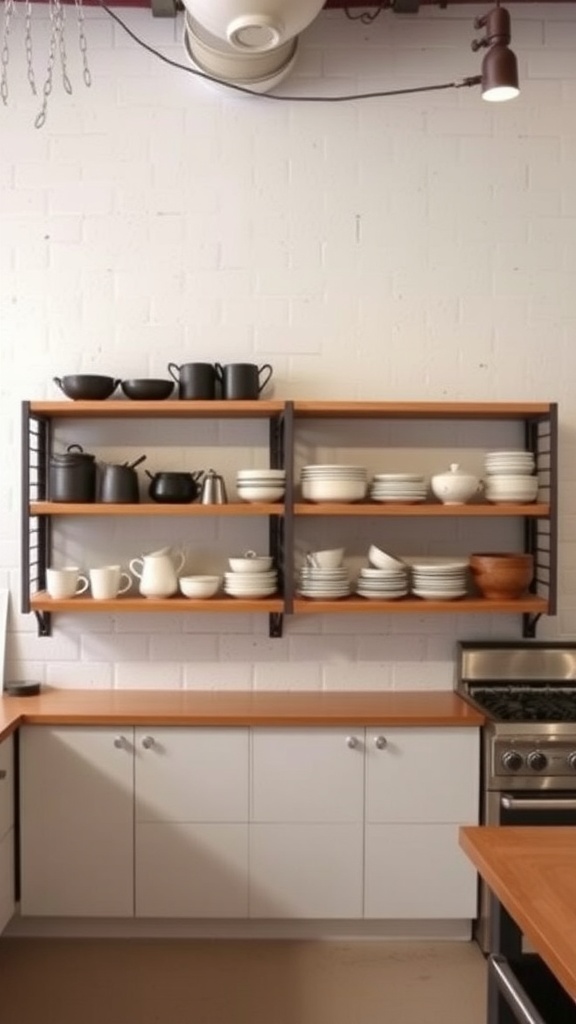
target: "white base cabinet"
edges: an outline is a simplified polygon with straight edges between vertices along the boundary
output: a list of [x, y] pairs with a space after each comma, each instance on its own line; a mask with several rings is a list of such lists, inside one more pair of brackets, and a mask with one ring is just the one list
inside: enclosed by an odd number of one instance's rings
[[253, 729], [251, 774], [252, 788], [250, 839], [250, 916], [257, 918], [358, 918], [362, 916], [363, 888], [363, 809], [364, 775], [363, 731], [327, 728], [290, 729]]
[[133, 801], [133, 729], [119, 731], [108, 727], [70, 727], [26, 726], [21, 729], [20, 760], [21, 844], [21, 914], [38, 916], [124, 917], [133, 915], [134, 818]]
[[366, 730], [366, 808], [364, 917], [372, 918], [432, 919], [471, 918], [476, 914], [477, 887], [476, 872], [458, 846], [458, 825], [477, 824], [479, 812], [479, 730], [460, 728], [407, 728]]
[[15, 907], [15, 845], [14, 782], [13, 737], [9, 737], [0, 744], [0, 933], [4, 930], [14, 913]]
[[249, 730], [232, 728], [190, 728], [169, 727], [135, 731], [135, 805], [136, 809], [135, 890], [136, 917], [166, 917], [239, 918], [248, 914]]
[[125, 730], [121, 733], [106, 727], [24, 727], [21, 742], [22, 855], [22, 915], [161, 918], [398, 920], [471, 919], [476, 913], [476, 875], [458, 848], [458, 825], [478, 822], [479, 730], [472, 728], [392, 728], [388, 729], [176, 727]]

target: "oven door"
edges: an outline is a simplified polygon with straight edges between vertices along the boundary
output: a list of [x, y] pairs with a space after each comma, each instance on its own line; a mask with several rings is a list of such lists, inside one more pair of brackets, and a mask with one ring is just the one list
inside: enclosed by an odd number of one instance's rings
[[576, 792], [564, 791], [529, 792], [523, 792], [491, 794], [497, 798], [497, 820], [491, 824], [526, 826], [571, 826], [576, 825]]
[[[487, 793], [484, 811], [484, 825], [548, 826], [576, 826], [576, 791], [548, 791], [521, 791], [507, 792], [491, 791]], [[473, 934], [484, 953], [494, 952], [491, 937], [490, 893], [486, 884], [480, 879], [478, 916]]]

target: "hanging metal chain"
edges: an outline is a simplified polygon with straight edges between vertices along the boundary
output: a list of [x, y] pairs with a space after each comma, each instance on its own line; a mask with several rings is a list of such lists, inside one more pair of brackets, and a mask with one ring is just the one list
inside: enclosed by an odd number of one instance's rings
[[67, 59], [64, 28], [65, 14], [63, 7], [59, 0], [52, 0], [54, 8], [54, 26], [58, 43], [58, 46], [62, 76], [62, 84], [67, 94], [72, 94], [72, 86], [67, 71]]
[[82, 0], [75, 0], [78, 28], [78, 40], [80, 52], [82, 56], [83, 66], [83, 76], [84, 82], [87, 87], [91, 86], [92, 82], [91, 72], [88, 65], [87, 52], [87, 42], [85, 32], [85, 21]]
[[0, 55], [1, 68], [0, 77], [0, 96], [4, 104], [7, 105], [8, 97], [8, 75], [9, 53], [9, 39], [12, 16], [14, 12], [14, 4], [13, 0], [5, 0], [4, 7], [4, 27], [2, 43], [2, 47]]
[[42, 127], [46, 120], [48, 99], [52, 90], [53, 69], [55, 60], [57, 36], [56, 35], [54, 11], [54, 4], [49, 0], [49, 11], [51, 26], [49, 49], [47, 68], [46, 75], [42, 91], [43, 95], [42, 106], [34, 122], [36, 128]]
[[33, 62], [32, 29], [32, 5], [31, 0], [27, 0], [25, 11], [25, 47], [27, 71], [27, 76], [33, 96], [37, 94]]

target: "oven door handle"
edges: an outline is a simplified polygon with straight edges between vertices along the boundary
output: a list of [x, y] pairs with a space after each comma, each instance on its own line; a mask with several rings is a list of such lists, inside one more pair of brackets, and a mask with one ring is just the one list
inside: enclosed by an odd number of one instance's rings
[[555, 811], [576, 811], [576, 799], [568, 798], [544, 798], [540, 799], [530, 798], [515, 797], [507, 795], [503, 795], [501, 799], [502, 806], [507, 810], [532, 810]]
[[516, 976], [505, 957], [495, 954], [491, 954], [488, 959], [488, 970], [499, 991], [512, 1011], [513, 1019], [521, 1024], [545, 1024], [544, 1020], [534, 1005]]

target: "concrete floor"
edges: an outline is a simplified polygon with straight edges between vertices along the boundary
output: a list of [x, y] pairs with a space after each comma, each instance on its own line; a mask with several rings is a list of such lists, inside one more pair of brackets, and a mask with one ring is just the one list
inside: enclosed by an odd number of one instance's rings
[[112, 940], [3, 938], [0, 942], [0, 1019], [3, 1024], [485, 1024], [485, 962], [476, 944], [466, 942], [358, 941], [354, 942], [179, 940]]

